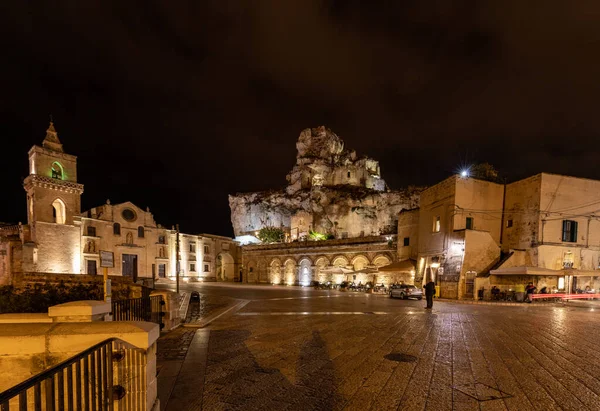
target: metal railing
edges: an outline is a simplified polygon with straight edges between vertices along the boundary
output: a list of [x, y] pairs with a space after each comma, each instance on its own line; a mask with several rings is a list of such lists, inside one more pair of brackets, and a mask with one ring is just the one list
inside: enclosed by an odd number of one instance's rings
[[[127, 389], [133, 390], [133, 381], [145, 381], [146, 352], [116, 338], [111, 338], [95, 345], [75, 356], [58, 364], [47, 370], [5, 391], [0, 394], [0, 411], [22, 410], [76, 410], [109, 411], [114, 409], [114, 402], [122, 399], [128, 394]], [[137, 390], [117, 405], [119, 409], [141, 410], [147, 408], [141, 390]], [[113, 371], [114, 363], [124, 363]]]
[[158, 324], [162, 330], [164, 325], [162, 320], [164, 315], [163, 308], [165, 303], [161, 295], [156, 296], [146, 297], [141, 298], [118, 300], [112, 301], [112, 311], [113, 321], [146, 321]]

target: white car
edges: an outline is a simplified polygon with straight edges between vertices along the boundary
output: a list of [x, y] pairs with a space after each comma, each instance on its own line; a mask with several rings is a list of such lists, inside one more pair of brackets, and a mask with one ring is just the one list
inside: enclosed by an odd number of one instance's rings
[[415, 286], [413, 285], [403, 284], [401, 285], [393, 286], [390, 290], [390, 298], [400, 298], [404, 299], [411, 298], [415, 298], [422, 301], [423, 295], [423, 291]]

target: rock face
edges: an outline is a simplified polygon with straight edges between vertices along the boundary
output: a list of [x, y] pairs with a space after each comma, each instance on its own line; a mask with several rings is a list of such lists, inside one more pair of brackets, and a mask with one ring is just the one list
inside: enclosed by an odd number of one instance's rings
[[344, 238], [397, 233], [397, 214], [402, 210], [418, 207], [421, 188], [411, 188], [401, 191], [390, 191], [380, 175], [379, 162], [367, 157], [358, 158], [355, 151], [344, 150], [344, 143], [336, 134], [323, 127], [304, 129], [300, 134], [296, 147], [298, 151], [296, 163], [287, 177], [288, 185], [284, 190], [238, 194], [229, 196], [232, 223], [236, 236], [251, 235], [265, 226], [282, 227], [290, 240], [300, 239], [312, 231]]

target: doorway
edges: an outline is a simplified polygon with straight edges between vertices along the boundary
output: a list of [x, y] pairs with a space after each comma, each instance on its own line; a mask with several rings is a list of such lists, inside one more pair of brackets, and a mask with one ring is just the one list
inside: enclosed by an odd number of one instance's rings
[[90, 275], [97, 275], [97, 269], [96, 260], [86, 260], [87, 262], [87, 274]]
[[137, 255], [123, 254], [122, 257], [123, 262], [122, 273], [123, 276], [131, 277], [135, 283], [137, 281], [138, 269], [137, 259]]

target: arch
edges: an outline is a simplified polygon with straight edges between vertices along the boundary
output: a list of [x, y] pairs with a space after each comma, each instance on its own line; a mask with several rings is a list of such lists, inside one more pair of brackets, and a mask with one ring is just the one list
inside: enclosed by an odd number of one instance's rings
[[268, 269], [266, 261], [262, 259], [260, 259], [257, 264], [258, 270], [258, 281], [262, 283], [264, 283], [268, 282], [269, 278], [268, 277]]
[[58, 198], [53, 201], [52, 205], [53, 209], [53, 217], [54, 221], [52, 222], [59, 224], [65, 224], [66, 222], [66, 208], [65, 203], [60, 199]]
[[249, 283], [258, 281], [257, 280], [257, 275], [256, 262], [252, 260], [247, 262], [247, 282]]
[[381, 267], [387, 265], [391, 263], [391, 259], [386, 255], [382, 254], [379, 254], [373, 258], [372, 264], [378, 267]]
[[309, 286], [313, 278], [312, 261], [307, 257], [303, 257], [299, 263], [299, 283], [304, 286]]
[[284, 280], [286, 284], [291, 285], [295, 284], [296, 282], [296, 264], [295, 260], [291, 259], [288, 259], [284, 264]]
[[329, 261], [326, 257], [322, 256], [323, 257], [318, 257], [315, 261], [314, 265], [315, 267], [314, 271], [315, 271], [314, 275], [317, 281], [325, 283], [325, 282], [330, 281], [331, 281], [331, 274], [322, 273], [321, 270], [325, 268], [329, 265]]
[[341, 255], [337, 256], [332, 260], [331, 265], [335, 267], [341, 267], [346, 268], [349, 264], [348, 259], [344, 256]]
[[234, 281], [234, 273], [235, 269], [233, 257], [228, 253], [220, 253], [217, 257], [217, 266], [216, 273], [218, 281]]
[[351, 263], [355, 271], [361, 270], [365, 268], [369, 265], [369, 261], [367, 257], [363, 255], [357, 255], [352, 259]]
[[56, 161], [52, 163], [51, 168], [51, 172], [52, 178], [62, 180], [64, 179], [64, 171], [62, 165], [58, 162]]
[[144, 238], [145, 234], [145, 231], [143, 226], [139, 226], [138, 229], [138, 237], [140, 238]]
[[133, 244], [133, 236], [131, 232], [128, 232], [126, 235], [126, 244]]
[[121, 233], [121, 227], [120, 223], [114, 223], [113, 226], [113, 234], [116, 235], [120, 235]]
[[281, 262], [278, 258], [275, 258], [270, 262], [269, 267], [269, 279], [272, 284], [282, 284], [283, 282]]

